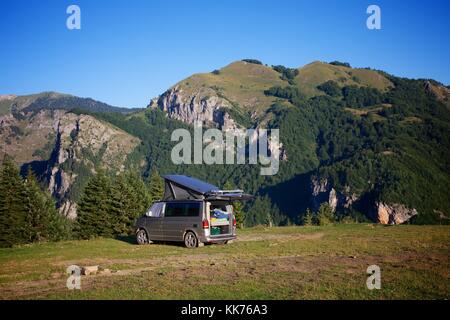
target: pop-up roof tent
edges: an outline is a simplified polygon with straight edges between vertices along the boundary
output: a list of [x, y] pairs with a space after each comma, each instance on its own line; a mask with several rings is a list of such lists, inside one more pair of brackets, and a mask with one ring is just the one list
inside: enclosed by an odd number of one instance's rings
[[164, 201], [173, 200], [190, 200], [195, 199], [214, 200], [237, 201], [243, 201], [253, 199], [253, 196], [246, 194], [241, 190], [221, 190], [216, 186], [194, 178], [182, 175], [166, 175], [162, 177], [165, 179], [165, 190], [163, 199]]

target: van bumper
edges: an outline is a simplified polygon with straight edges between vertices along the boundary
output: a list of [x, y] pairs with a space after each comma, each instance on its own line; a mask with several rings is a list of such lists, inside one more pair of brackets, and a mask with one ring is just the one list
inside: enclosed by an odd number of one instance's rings
[[206, 236], [202, 238], [204, 239], [200, 239], [201, 242], [206, 243], [214, 243], [226, 241], [234, 240], [236, 239], [236, 235], [219, 235], [215, 236]]

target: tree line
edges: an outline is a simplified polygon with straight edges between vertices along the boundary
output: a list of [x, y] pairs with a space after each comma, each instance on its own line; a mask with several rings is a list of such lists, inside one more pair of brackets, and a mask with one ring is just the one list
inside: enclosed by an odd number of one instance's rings
[[[20, 175], [19, 169], [10, 157], [5, 157], [0, 170], [0, 246], [5, 247], [43, 241], [55, 241], [71, 239], [88, 239], [94, 237], [113, 237], [129, 235], [133, 233], [135, 219], [148, 209], [152, 203], [161, 199], [163, 195], [163, 182], [157, 170], [153, 169], [147, 182], [143, 180], [140, 174], [135, 170], [129, 170], [116, 175], [109, 174], [100, 168], [89, 180], [78, 203], [77, 218], [72, 221], [61, 215], [58, 211], [50, 193], [38, 180], [30, 168], [25, 178]], [[247, 205], [244, 214], [244, 205], [240, 202], [233, 203], [234, 211], [238, 227], [260, 225], [287, 225], [292, 223], [286, 216], [282, 215], [276, 206], [272, 204], [268, 196], [259, 196]], [[329, 208], [323, 205], [317, 214], [308, 212], [300, 216], [298, 223], [305, 225], [316, 224], [323, 225], [337, 221]], [[234, 189], [233, 183], [227, 182], [223, 188], [227, 189]]]
[[58, 213], [50, 193], [43, 190], [35, 176], [31, 170], [29, 170], [26, 177], [22, 178], [18, 168], [10, 157], [6, 156], [1, 167], [0, 174], [0, 247], [8, 247], [19, 244], [24, 244], [39, 241], [55, 241], [64, 239], [68, 239], [71, 235], [71, 226], [69, 221]]
[[25, 178], [20, 175], [20, 170], [11, 158], [6, 155], [0, 168], [0, 247], [5, 247], [43, 241], [56, 241], [70, 239], [85, 239], [97, 236], [112, 237], [132, 234], [135, 219], [148, 209], [153, 202], [162, 199], [163, 185], [162, 180], [157, 171], [153, 170], [147, 184], [136, 170], [129, 170], [114, 176], [100, 170], [90, 178], [78, 203], [77, 218], [73, 222], [60, 214], [50, 193], [38, 180], [30, 168]]
[[85, 239], [97, 236], [110, 237], [129, 235], [134, 231], [134, 225], [135, 219], [142, 215], [150, 207], [152, 203], [161, 199], [163, 195], [163, 182], [155, 168], [151, 174], [148, 183], [145, 183], [139, 173], [134, 170], [130, 170], [115, 176], [108, 175], [105, 171], [99, 170], [89, 181], [79, 202], [76, 222], [74, 227], [74, 231], [79, 238]]

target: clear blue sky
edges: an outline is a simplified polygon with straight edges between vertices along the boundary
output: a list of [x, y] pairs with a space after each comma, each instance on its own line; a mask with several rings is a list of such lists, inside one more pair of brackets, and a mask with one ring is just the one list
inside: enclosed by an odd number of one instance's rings
[[[177, 1], [157, 0], [127, 1], [103, 0], [1, 0], [0, 5], [0, 93], [26, 94], [44, 91], [57, 91], [100, 100], [116, 106], [142, 107], [173, 84], [194, 73], [211, 71], [243, 58], [256, 58], [270, 65], [275, 64], [297, 67], [315, 60], [329, 61], [333, 60], [348, 61], [354, 66], [382, 69], [396, 75], [414, 78], [432, 78], [450, 85], [450, 1], [365, 1], [355, 0], [305, 1], [273, 0], [181, 0]], [[371, 4], [380, 5], [382, 13], [382, 30], [374, 31], [366, 29], [366, 8]], [[81, 7], [81, 30], [67, 30], [66, 25], [66, 9], [72, 3]]]

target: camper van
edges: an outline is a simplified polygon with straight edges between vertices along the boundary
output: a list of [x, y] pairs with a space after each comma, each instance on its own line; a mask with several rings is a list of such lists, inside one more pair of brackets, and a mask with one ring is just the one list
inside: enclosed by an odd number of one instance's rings
[[236, 201], [246, 201], [253, 197], [240, 190], [221, 190], [215, 186], [191, 177], [180, 175], [168, 175], [163, 177], [165, 181], [165, 189], [163, 199], [153, 204], [144, 215], [137, 220], [136, 227], [136, 239], [138, 244], [145, 244], [155, 241], [170, 241], [183, 242], [186, 247], [193, 248], [208, 244], [219, 243], [224, 244], [228, 243], [236, 238], [236, 221], [233, 210], [232, 203]]

